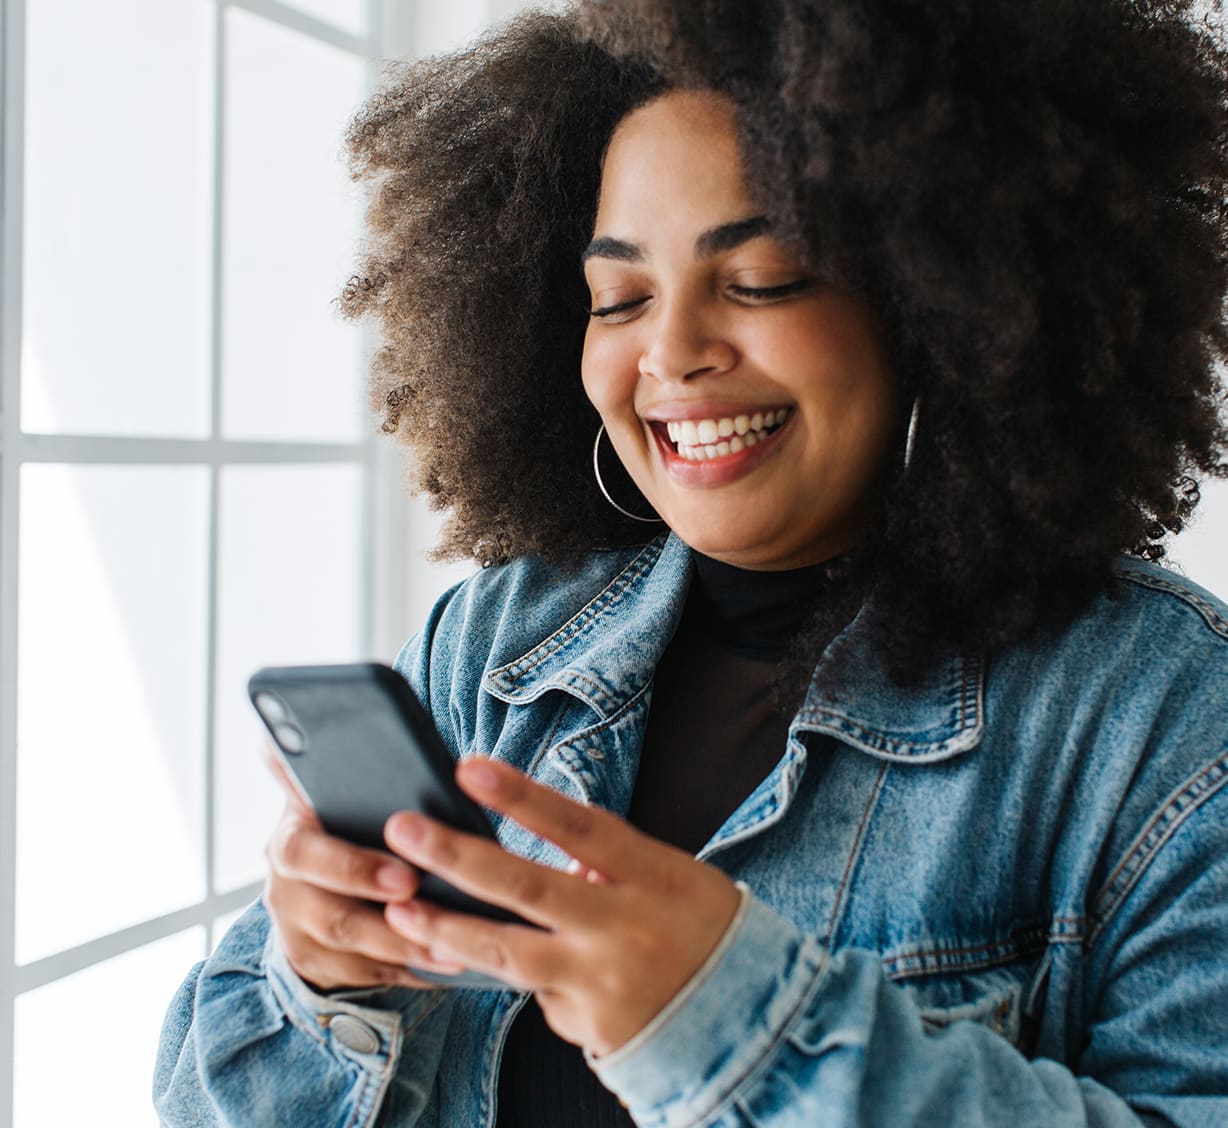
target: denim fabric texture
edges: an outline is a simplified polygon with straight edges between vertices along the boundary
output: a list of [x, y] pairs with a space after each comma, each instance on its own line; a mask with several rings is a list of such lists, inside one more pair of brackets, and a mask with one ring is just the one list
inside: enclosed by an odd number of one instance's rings
[[[718, 952], [644, 1033], [592, 1066], [644, 1127], [823, 1126], [1228, 1125], [1228, 608], [1204, 591], [1158, 566], [1123, 559], [1116, 588], [1062, 630], [1043, 631], [987, 662], [972, 654], [939, 662], [921, 685], [895, 686], [868, 637], [869, 607], [828, 647], [822, 662], [839, 677], [814, 684], [794, 719], [779, 763], [700, 852], [751, 892]], [[523, 998], [511, 991], [373, 990], [318, 997], [288, 967], [257, 903], [183, 985], [166, 1019], [154, 1090], [164, 1125], [449, 1127], [493, 1125], [501, 1043]], [[652, 692], [652, 673], [678, 622], [690, 578], [690, 550], [672, 536], [641, 549], [594, 554], [580, 572], [560, 572], [528, 559], [483, 571], [444, 596], [399, 660], [456, 756], [496, 756], [580, 801], [627, 811]], [[560, 853], [507, 821], [497, 827], [507, 849], [559, 865]], [[374, 1036], [366, 1053], [344, 1044], [329, 1025], [339, 1013], [365, 1023]], [[679, 748], [700, 773], [704, 750]]]

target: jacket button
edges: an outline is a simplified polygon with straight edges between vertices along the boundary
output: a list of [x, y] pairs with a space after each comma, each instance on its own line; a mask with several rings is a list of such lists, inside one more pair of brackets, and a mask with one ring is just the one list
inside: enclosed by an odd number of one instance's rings
[[380, 1048], [380, 1040], [375, 1030], [367, 1023], [353, 1016], [342, 1013], [331, 1016], [328, 1024], [335, 1037], [345, 1046], [352, 1051], [363, 1054], [375, 1053]]

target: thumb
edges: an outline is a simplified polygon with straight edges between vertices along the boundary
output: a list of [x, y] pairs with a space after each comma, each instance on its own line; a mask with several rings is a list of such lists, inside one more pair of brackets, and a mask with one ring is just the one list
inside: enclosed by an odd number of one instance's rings
[[307, 820], [318, 825], [319, 821], [303, 789], [293, 774], [285, 765], [280, 754], [267, 736], [262, 743], [262, 752], [267, 765], [281, 786], [286, 795], [287, 808]]

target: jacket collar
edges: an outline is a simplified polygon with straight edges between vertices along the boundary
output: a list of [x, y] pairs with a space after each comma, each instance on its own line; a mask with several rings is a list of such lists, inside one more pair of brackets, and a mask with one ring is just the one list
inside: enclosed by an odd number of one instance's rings
[[[489, 672], [484, 684], [493, 695], [514, 705], [535, 700], [551, 689], [559, 689], [588, 703], [603, 721], [614, 715], [648, 684], [681, 616], [692, 571], [690, 549], [673, 534], [644, 546], [579, 613], [516, 660]], [[903, 687], [891, 681], [873, 623], [874, 608], [867, 605], [826, 649], [793, 726], [796, 731], [827, 734], [874, 757], [903, 762], [933, 762], [956, 756], [979, 745], [984, 723], [984, 663], [977, 656], [955, 655], [940, 659], [919, 683]]]
[[[498, 698], [515, 704], [533, 701], [551, 689], [560, 689], [588, 703], [604, 721], [617, 712], [648, 684], [679, 621], [689, 586], [692, 567], [689, 547], [672, 534], [649, 543], [615, 573], [599, 594], [563, 625], [511, 663], [488, 672], [483, 686]], [[625, 559], [621, 554], [610, 554], [613, 561]], [[582, 580], [593, 582], [587, 570]]]
[[825, 733], [875, 757], [900, 762], [927, 763], [948, 759], [979, 746], [984, 728], [984, 663], [978, 655], [954, 654], [939, 658], [917, 683], [903, 687], [891, 679], [882, 647], [873, 643], [883, 635], [873, 625], [874, 608], [867, 605], [825, 651], [794, 724], [798, 730]]

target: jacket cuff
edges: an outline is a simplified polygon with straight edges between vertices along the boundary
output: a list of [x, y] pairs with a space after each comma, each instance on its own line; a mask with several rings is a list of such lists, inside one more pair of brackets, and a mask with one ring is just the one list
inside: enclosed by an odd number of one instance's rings
[[382, 1061], [395, 1060], [403, 1037], [442, 1002], [446, 992], [442, 990], [398, 990], [386, 988], [358, 989], [321, 994], [310, 987], [290, 965], [277, 938], [276, 929], [270, 928], [263, 956], [265, 972], [274, 997], [291, 1023], [338, 1055], [367, 1070], [383, 1068]]
[[742, 888], [744, 900], [721, 941], [702, 967], [656, 1018], [629, 1042], [612, 1053], [588, 1062], [603, 1084], [620, 1098], [641, 1128], [675, 1128], [703, 1122], [721, 1110], [766, 1065], [782, 1037], [819, 986], [830, 962], [823, 948]]

